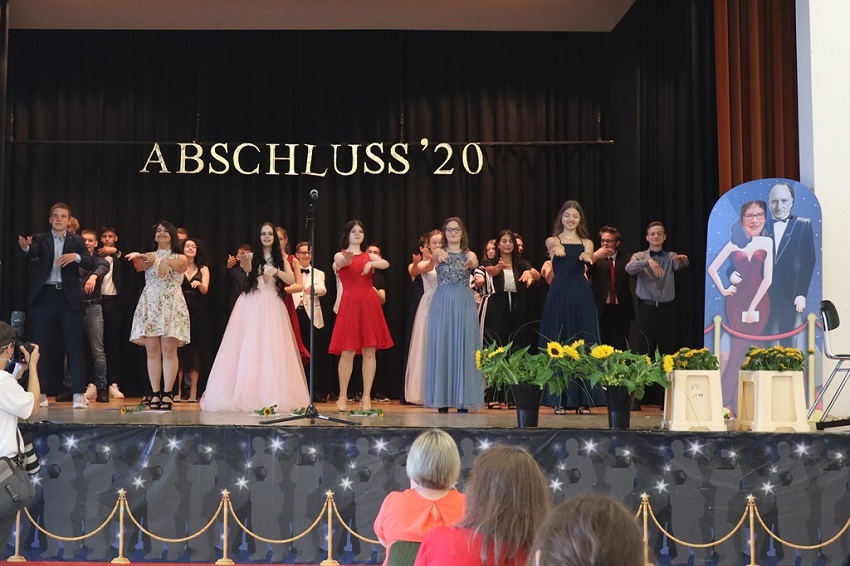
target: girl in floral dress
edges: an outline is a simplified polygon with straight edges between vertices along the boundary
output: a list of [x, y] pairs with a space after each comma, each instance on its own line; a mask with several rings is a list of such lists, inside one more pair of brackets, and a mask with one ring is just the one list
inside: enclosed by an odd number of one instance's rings
[[179, 366], [177, 349], [190, 341], [190, 322], [188, 310], [181, 288], [183, 273], [187, 266], [187, 259], [181, 252], [181, 244], [175, 227], [170, 222], [162, 221], [156, 226], [154, 235], [155, 251], [146, 253], [132, 252], [125, 257], [145, 271], [145, 286], [140, 296], [133, 318], [130, 337], [130, 341], [145, 347], [146, 351], [148, 376], [153, 393], [149, 407], [154, 410], [172, 410], [171, 393]]

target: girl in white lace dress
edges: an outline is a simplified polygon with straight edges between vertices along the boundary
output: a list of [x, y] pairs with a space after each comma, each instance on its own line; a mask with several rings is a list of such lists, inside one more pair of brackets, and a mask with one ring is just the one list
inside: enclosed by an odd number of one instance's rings
[[145, 286], [140, 297], [133, 317], [130, 340], [146, 348], [148, 374], [153, 393], [150, 404], [152, 410], [172, 410], [171, 393], [179, 365], [177, 349], [190, 341], [190, 326], [188, 309], [181, 288], [183, 273], [187, 266], [187, 258], [179, 252], [181, 244], [175, 227], [170, 222], [164, 221], [156, 225], [154, 237], [156, 251], [147, 253], [133, 252], [126, 255], [127, 259], [134, 262], [138, 268], [145, 269]]

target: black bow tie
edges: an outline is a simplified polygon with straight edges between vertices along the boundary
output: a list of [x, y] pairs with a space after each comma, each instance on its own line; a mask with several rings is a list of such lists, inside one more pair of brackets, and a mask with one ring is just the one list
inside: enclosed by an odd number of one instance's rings
[[650, 256], [654, 258], [655, 257], [662, 257], [666, 254], [665, 253], [663, 250], [659, 251], [654, 251], [650, 250]]
[[776, 223], [788, 223], [786, 222], [790, 219], [787, 217], [783, 219], [774, 219], [773, 222]]
[[309, 268], [301, 268], [301, 272], [304, 274], [309, 274], [310, 272]]

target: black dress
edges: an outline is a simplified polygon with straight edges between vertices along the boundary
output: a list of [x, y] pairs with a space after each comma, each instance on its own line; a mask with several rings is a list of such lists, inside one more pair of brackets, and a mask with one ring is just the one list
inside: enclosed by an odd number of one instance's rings
[[193, 288], [191, 284], [194, 281], [202, 282], [201, 268], [198, 270], [192, 278], [188, 278], [184, 275], [181, 287], [189, 313], [191, 341], [178, 350], [180, 366], [184, 373], [194, 370], [204, 373], [206, 368], [207, 354], [209, 350], [209, 338], [210, 320], [207, 305], [206, 296], [200, 293], [199, 288]]
[[[583, 339], [588, 346], [599, 343], [598, 319], [594, 296], [590, 284], [585, 276], [585, 263], [578, 258], [585, 251], [583, 243], [577, 244], [566, 244], [562, 243], [566, 255], [552, 257], [553, 276], [541, 316], [539, 346], [544, 349], [548, 341], [556, 341], [569, 344], [576, 340]], [[566, 392], [559, 397], [548, 394], [544, 395], [543, 403], [551, 406], [572, 408], [604, 404], [604, 397], [600, 387], [591, 389], [588, 383], [571, 380]]]
[[[502, 346], [512, 341], [514, 348], [522, 348], [532, 344], [528, 338], [528, 292], [525, 284], [518, 280], [524, 272], [533, 268], [527, 260], [520, 259], [517, 265], [511, 267], [516, 288], [515, 292], [505, 292], [505, 271], [494, 277], [485, 274], [485, 286], [487, 290], [479, 306], [479, 315], [483, 330], [482, 337], [484, 344], [496, 343]], [[484, 261], [483, 266], [492, 266], [498, 264], [498, 258]]]

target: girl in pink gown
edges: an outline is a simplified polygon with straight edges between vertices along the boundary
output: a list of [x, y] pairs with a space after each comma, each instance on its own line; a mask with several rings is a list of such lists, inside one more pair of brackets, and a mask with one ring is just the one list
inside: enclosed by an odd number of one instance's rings
[[280, 413], [309, 405], [309, 395], [302, 363], [290, 320], [283, 302], [284, 286], [292, 284], [295, 279], [291, 266], [283, 258], [275, 238], [274, 224], [264, 223], [260, 228], [258, 251], [253, 254], [246, 254], [241, 261], [242, 268], [248, 273], [245, 290], [239, 297], [234, 307], [209, 376], [207, 388], [200, 402], [202, 410], [251, 412], [261, 408], [276, 405]]
[[347, 410], [347, 392], [355, 354], [363, 354], [362, 366], [363, 384], [362, 409], [371, 409], [370, 394], [376, 368], [375, 354], [377, 349], [386, 349], [394, 346], [386, 323], [380, 301], [372, 284], [373, 269], [386, 269], [390, 264], [380, 257], [366, 253], [365, 230], [360, 220], [351, 220], [345, 226], [340, 243], [341, 251], [335, 254], [334, 260], [344, 291], [341, 298], [339, 309], [330, 344], [329, 353], [340, 356], [338, 371], [340, 391], [337, 407], [340, 412]]
[[[771, 310], [767, 291], [773, 280], [773, 243], [771, 238], [762, 235], [767, 215], [765, 201], [758, 200], [745, 203], [740, 209], [739, 221], [732, 225], [730, 240], [718, 254], [707, 270], [721, 294], [726, 298], [726, 323], [732, 330], [751, 336], [762, 336]], [[749, 346], [756, 344], [756, 340], [732, 336], [729, 357], [722, 369], [722, 385], [724, 406], [734, 407], [737, 391], [738, 371], [745, 358]], [[733, 269], [729, 286], [725, 286], [719, 276], [719, 269], [729, 258]]]

